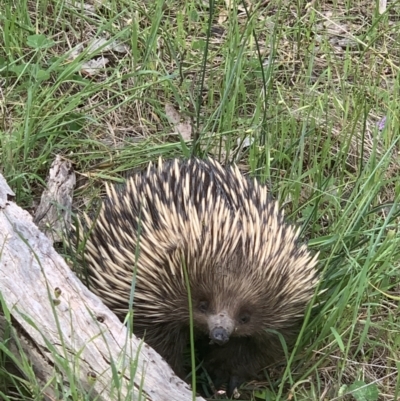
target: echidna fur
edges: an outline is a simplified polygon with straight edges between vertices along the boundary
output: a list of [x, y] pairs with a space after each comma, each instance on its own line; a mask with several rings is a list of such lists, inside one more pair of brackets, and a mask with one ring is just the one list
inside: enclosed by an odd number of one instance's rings
[[[88, 270], [90, 287], [122, 320], [127, 313], [133, 275], [136, 274], [134, 299], [134, 332], [166, 359], [177, 374], [184, 378], [183, 352], [189, 341], [189, 311], [187, 285], [184, 272], [186, 268], [191, 292], [194, 329], [204, 364], [217, 386], [227, 382], [229, 394], [241, 382], [255, 377], [257, 373], [281, 355], [282, 349], [278, 335], [270, 330], [279, 332], [288, 343], [293, 340], [307, 304], [312, 297], [318, 280], [316, 268], [317, 255], [311, 256], [306, 245], [298, 243], [299, 231], [284, 221], [284, 216], [276, 201], [271, 200], [266, 187], [242, 175], [236, 166], [224, 168], [216, 161], [193, 159], [183, 161], [178, 159], [149, 165], [147, 170], [131, 176], [121, 190], [109, 184], [98, 218], [94, 223], [86, 214], [80, 231], [82, 240], [89, 227], [93, 228], [88, 238], [84, 255]], [[135, 252], [139, 245], [138, 259]]]

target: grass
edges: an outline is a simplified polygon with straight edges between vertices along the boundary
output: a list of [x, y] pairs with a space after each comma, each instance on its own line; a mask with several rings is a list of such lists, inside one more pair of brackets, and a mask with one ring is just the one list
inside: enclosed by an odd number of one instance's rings
[[[241, 169], [267, 183], [291, 220], [299, 224], [312, 249], [321, 251], [320, 267], [324, 277], [314, 312], [309, 314], [290, 364], [284, 370], [274, 371], [245, 395], [266, 400], [396, 400], [400, 395], [400, 356], [398, 302], [400, 298], [399, 169], [399, 130], [400, 2], [390, 2], [387, 11], [380, 16], [376, 2], [355, 1], [237, 2], [179, 2], [175, 0], [148, 2], [108, 1], [100, 2], [0, 0], [0, 170], [16, 193], [18, 204], [33, 211], [44, 187], [46, 175], [56, 153], [72, 161], [78, 176], [75, 206], [85, 210], [106, 180], [120, 180], [124, 173], [159, 157], [209, 154], [225, 163], [235, 161]], [[40, 399], [41, 393], [31, 373], [23, 383], [9, 373], [4, 345], [0, 376], [0, 390], [11, 399]], [[165, 110], [169, 103], [192, 125], [191, 141], [186, 142], [176, 134]], [[90, 71], [87, 62], [95, 60], [100, 68]], [[100, 47], [93, 45], [93, 40], [101, 38]]]

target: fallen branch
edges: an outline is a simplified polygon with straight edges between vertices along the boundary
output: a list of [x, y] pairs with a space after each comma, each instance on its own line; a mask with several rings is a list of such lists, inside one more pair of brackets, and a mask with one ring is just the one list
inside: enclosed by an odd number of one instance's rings
[[[0, 290], [4, 305], [11, 315], [11, 319], [3, 319], [2, 324], [12, 324], [12, 335], [33, 365], [37, 378], [43, 385], [54, 379], [54, 372], [61, 372], [64, 384], [73, 379], [76, 386], [98, 400], [137, 399], [187, 401], [193, 398], [188, 385], [178, 378], [164, 360], [152, 349], [134, 336], [130, 336], [126, 328], [110, 310], [93, 294], [84, 286], [69, 268], [63, 259], [54, 249], [50, 240], [33, 224], [31, 216], [12, 201], [14, 195], [0, 173]], [[137, 359], [136, 371], [132, 372], [131, 361]], [[120, 383], [116, 384], [115, 376], [119, 378]], [[14, 345], [14, 353], [19, 348]]]

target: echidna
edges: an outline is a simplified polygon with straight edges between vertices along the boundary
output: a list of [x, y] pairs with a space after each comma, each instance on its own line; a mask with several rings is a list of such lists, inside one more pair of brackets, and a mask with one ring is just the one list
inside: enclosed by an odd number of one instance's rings
[[[285, 223], [283, 212], [279, 210], [277, 202], [271, 200], [266, 187], [243, 176], [236, 166], [224, 168], [216, 161], [194, 159], [160, 162], [156, 165], [150, 164], [146, 171], [131, 176], [123, 189], [107, 185], [107, 194], [95, 223], [86, 215], [82, 229], [94, 226], [87, 239], [85, 255], [91, 289], [123, 320], [127, 312], [134, 273], [135, 280], [133, 329], [136, 335], [142, 338], [167, 360], [176, 373], [184, 379], [183, 352], [189, 341], [190, 320], [187, 283], [191, 290], [193, 322], [197, 344], [208, 372], [216, 385], [228, 384], [228, 394], [243, 381], [251, 378], [281, 355], [282, 347], [278, 331], [288, 343], [295, 334], [318, 280], [316, 268], [316, 255], [312, 257], [304, 244], [298, 245], [298, 230]], [[185, 281], [185, 268], [189, 279]]]

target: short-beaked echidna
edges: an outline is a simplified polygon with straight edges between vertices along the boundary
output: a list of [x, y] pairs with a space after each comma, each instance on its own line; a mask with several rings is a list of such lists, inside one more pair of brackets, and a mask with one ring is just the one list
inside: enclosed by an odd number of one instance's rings
[[[132, 175], [124, 187], [107, 186], [107, 193], [95, 223], [87, 215], [80, 231], [82, 240], [85, 228], [92, 227], [84, 252], [89, 276], [90, 287], [122, 320], [127, 313], [134, 273], [135, 275], [133, 328], [136, 335], [142, 338], [167, 360], [177, 374], [184, 378], [183, 352], [189, 341], [190, 318], [187, 286], [190, 285], [195, 337], [208, 372], [217, 386], [227, 382], [229, 393], [244, 380], [251, 378], [281, 355], [282, 347], [277, 331], [290, 343], [302, 319], [307, 303], [312, 298], [318, 279], [316, 268], [316, 254], [313, 258], [305, 245], [298, 244], [298, 230], [286, 223], [276, 201], [271, 200], [266, 187], [242, 175], [237, 167], [224, 168], [216, 161], [210, 159], [203, 161], [193, 158], [188, 160], [173, 160], [149, 165], [148, 170]], [[189, 279], [185, 281], [185, 268]]]

